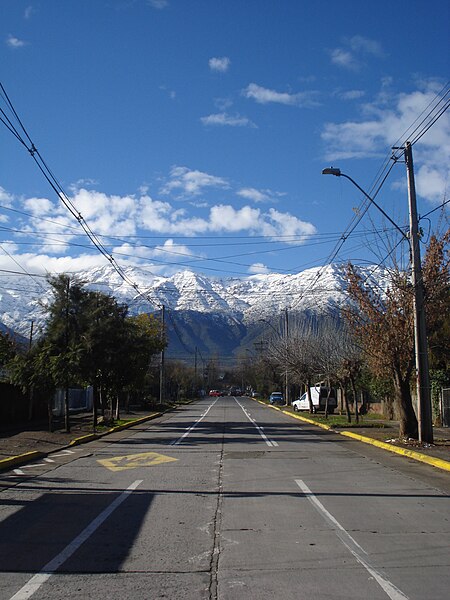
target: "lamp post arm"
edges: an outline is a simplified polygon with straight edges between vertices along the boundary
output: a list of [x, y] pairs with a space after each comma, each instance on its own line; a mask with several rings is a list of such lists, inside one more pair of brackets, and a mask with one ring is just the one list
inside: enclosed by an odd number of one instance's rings
[[357, 182], [347, 175], [341, 172], [340, 172], [339, 176], [347, 178], [348, 180], [352, 182], [354, 186], [358, 188], [369, 201], [379, 210], [390, 223], [394, 226], [409, 243], [409, 238], [405, 233], [389, 216], [375, 201], [375, 200], [368, 195], [363, 188], [360, 187]]

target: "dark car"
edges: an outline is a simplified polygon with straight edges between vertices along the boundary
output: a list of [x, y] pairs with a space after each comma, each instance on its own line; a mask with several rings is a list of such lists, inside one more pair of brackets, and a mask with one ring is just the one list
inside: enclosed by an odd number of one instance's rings
[[282, 393], [280, 392], [272, 392], [269, 398], [269, 403], [273, 405], [280, 404], [280, 405], [284, 405], [284, 398]]

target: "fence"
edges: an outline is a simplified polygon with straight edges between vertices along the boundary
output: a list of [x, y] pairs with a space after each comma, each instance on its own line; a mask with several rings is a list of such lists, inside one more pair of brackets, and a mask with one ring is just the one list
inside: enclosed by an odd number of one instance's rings
[[[69, 389], [69, 412], [76, 412], [91, 411], [93, 404], [93, 392], [92, 387], [82, 389]], [[65, 390], [61, 389], [58, 389], [55, 394], [53, 404], [53, 416], [63, 416], [65, 412], [64, 406]]]
[[450, 427], [450, 388], [442, 388], [441, 393], [441, 407], [442, 425], [445, 427]]

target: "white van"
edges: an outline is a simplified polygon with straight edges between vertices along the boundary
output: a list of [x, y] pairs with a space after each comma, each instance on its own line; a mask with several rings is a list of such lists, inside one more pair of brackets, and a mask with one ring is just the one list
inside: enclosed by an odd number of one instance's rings
[[[331, 415], [337, 407], [336, 391], [332, 388], [330, 389], [326, 387], [318, 385], [310, 388], [311, 396], [313, 407], [313, 412], [324, 411], [326, 404], [326, 399], [330, 391], [330, 395], [328, 399], [328, 411]], [[307, 393], [305, 392], [301, 397], [292, 402], [293, 411], [309, 411], [310, 409]]]

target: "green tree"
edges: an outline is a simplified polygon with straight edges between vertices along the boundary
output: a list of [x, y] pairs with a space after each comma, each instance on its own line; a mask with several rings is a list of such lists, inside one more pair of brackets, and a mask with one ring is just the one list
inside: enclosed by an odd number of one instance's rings
[[4, 333], [0, 331], [0, 366], [7, 364], [13, 357], [16, 353], [16, 345], [11, 337], [8, 333]]
[[48, 280], [53, 294], [53, 302], [46, 306], [47, 320], [44, 335], [44, 340], [40, 348], [44, 361], [36, 364], [42, 364], [43, 368], [48, 370], [56, 387], [62, 387], [65, 391], [65, 421], [66, 431], [70, 432], [69, 403], [69, 386], [82, 382], [81, 361], [83, 353], [83, 343], [82, 334], [86, 325], [88, 296], [84, 289], [84, 283], [75, 278], [64, 274], [54, 277], [50, 276]]

